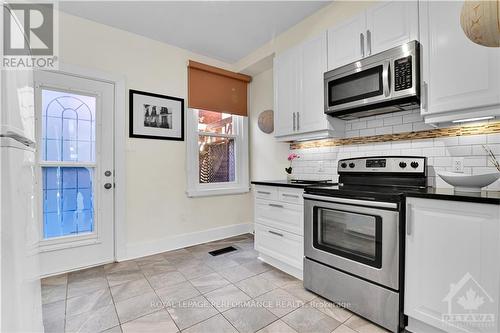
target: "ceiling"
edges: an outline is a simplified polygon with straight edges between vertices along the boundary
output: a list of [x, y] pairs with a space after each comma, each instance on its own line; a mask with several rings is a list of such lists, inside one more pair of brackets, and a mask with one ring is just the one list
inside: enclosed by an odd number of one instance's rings
[[59, 3], [59, 8], [67, 13], [134, 33], [182, 48], [229, 63], [234, 63], [258, 48], [278, 35], [329, 3], [329, 1], [173, 1], [73, 1]]

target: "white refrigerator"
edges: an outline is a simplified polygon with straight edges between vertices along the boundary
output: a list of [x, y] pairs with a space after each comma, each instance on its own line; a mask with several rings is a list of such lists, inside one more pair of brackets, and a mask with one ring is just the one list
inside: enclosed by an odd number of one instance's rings
[[43, 332], [41, 295], [38, 247], [40, 228], [38, 221], [35, 170], [36, 155], [33, 70], [0, 70], [0, 332]]

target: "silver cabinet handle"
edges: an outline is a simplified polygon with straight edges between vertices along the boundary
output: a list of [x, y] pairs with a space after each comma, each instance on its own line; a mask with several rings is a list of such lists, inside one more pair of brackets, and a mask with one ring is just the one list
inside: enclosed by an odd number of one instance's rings
[[268, 203], [269, 206], [279, 208], [284, 208], [283, 205], [275, 204], [270, 203], [269, 205]]
[[257, 191], [257, 193], [262, 194], [270, 195], [271, 193], [272, 192], [262, 191]]
[[293, 114], [293, 131], [296, 131], [296, 116], [294, 111]]
[[411, 218], [411, 212], [412, 208], [410, 204], [407, 204], [406, 209], [406, 233], [409, 237], [410, 236], [412, 232], [411, 225], [412, 225]]
[[390, 62], [388, 61], [387, 60], [384, 64], [383, 68], [382, 77], [384, 94], [387, 98], [390, 94], [390, 74], [389, 76], [390, 68]]
[[370, 55], [372, 54], [371, 36], [371, 31], [369, 30], [366, 31], [367, 37], [367, 54]]
[[301, 113], [297, 112], [297, 117], [296, 115], [297, 119], [297, 131], [301, 130], [300, 129], [300, 114]]
[[421, 102], [423, 111], [427, 112], [428, 110], [428, 86], [427, 82], [423, 81], [422, 87], [421, 98]]
[[360, 40], [361, 56], [363, 57], [365, 56], [364, 43], [364, 34], [362, 33], [360, 33]]
[[268, 231], [268, 232], [274, 235], [282, 237], [285, 236], [283, 234], [269, 230]]
[[282, 194], [282, 196], [288, 197], [299, 198], [299, 196], [298, 195], [286, 194]]

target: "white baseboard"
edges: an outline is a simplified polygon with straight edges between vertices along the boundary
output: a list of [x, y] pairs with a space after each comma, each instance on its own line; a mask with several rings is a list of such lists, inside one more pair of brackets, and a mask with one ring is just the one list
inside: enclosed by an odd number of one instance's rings
[[182, 248], [208, 242], [248, 233], [252, 233], [254, 228], [253, 223], [245, 223], [243, 224], [237, 224], [221, 227], [190, 233], [182, 234], [171, 237], [153, 240], [151, 241], [127, 244], [126, 253], [126, 257], [117, 259], [118, 261], [122, 261], [146, 256]]

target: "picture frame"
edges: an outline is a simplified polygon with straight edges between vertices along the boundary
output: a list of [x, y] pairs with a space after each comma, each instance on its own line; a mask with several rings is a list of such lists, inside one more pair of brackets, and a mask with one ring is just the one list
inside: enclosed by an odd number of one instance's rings
[[165, 140], [184, 141], [184, 99], [176, 97], [136, 90], [129, 89], [129, 137], [134, 138]]

